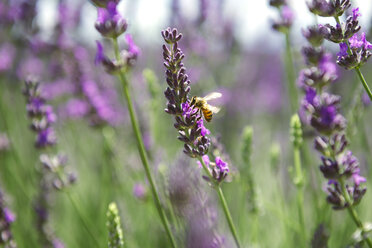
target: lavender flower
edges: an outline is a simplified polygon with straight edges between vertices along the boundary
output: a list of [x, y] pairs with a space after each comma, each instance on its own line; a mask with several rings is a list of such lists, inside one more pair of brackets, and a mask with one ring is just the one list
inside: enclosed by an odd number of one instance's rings
[[11, 230], [11, 226], [12, 224], [15, 220], [15, 216], [10, 210], [10, 209], [5, 206], [5, 202], [3, 193], [0, 188], [0, 244], [2, 247], [9, 248], [16, 248], [17, 246], [13, 238], [13, 235]]
[[184, 153], [192, 157], [202, 156], [208, 153], [210, 142], [209, 138], [206, 136], [207, 132], [205, 126], [204, 128], [202, 117], [198, 109], [193, 106], [190, 106], [190, 101], [188, 97], [188, 94], [190, 90], [188, 76], [182, 62], [184, 55], [182, 51], [178, 47], [178, 42], [183, 36], [175, 29], [172, 30], [169, 28], [161, 32], [166, 43], [170, 45], [170, 50], [163, 44], [163, 57], [165, 60], [166, 74], [168, 87], [164, 93], [168, 101], [167, 105], [166, 112], [175, 116], [176, 123], [174, 125], [178, 130], [180, 135], [178, 139], [184, 142]]
[[[334, 209], [342, 209], [353, 206], [358, 204], [366, 191], [366, 189], [360, 185], [367, 180], [360, 175], [359, 163], [356, 157], [347, 148], [348, 143], [345, 136], [346, 120], [340, 112], [340, 105], [341, 97], [325, 92], [324, 89], [337, 78], [336, 70], [328, 54], [321, 52], [322, 55], [317, 58], [313, 56], [312, 64], [317, 65], [309, 69], [304, 69], [300, 75], [300, 86], [305, 90], [305, 96], [302, 102], [302, 107], [307, 111], [309, 123], [317, 132], [319, 136], [315, 138], [315, 147], [322, 155], [320, 169], [324, 177], [329, 181], [327, 189], [328, 196], [327, 201], [332, 205]], [[354, 10], [354, 19], [358, 18], [358, 12]], [[345, 195], [342, 189], [345, 187], [348, 195]], [[313, 54], [311, 53], [304, 53], [305, 56]], [[358, 44], [358, 46], [363, 46], [363, 44]], [[307, 57], [307, 61], [311, 60]]]
[[45, 100], [42, 98], [40, 88], [38, 82], [32, 79], [25, 80], [25, 87], [24, 94], [27, 99], [27, 111], [32, 123], [31, 126], [32, 130], [37, 133], [37, 137], [35, 143], [36, 147], [43, 148], [50, 146], [53, 146], [56, 142], [56, 136], [54, 130], [51, 126], [56, 120], [56, 117], [53, 111], [51, 106], [45, 104]]
[[337, 0], [333, 1], [325, 0], [312, 0], [307, 3], [308, 5], [309, 10], [313, 13], [317, 15], [325, 17], [336, 16], [341, 16], [351, 5], [350, 0]]
[[348, 70], [361, 67], [362, 65], [366, 63], [369, 58], [372, 54], [371, 50], [372, 48], [372, 44], [366, 40], [366, 36], [364, 31], [359, 39], [356, 33], [349, 40], [351, 54], [348, 53], [348, 48], [346, 43], [340, 43], [340, 52], [338, 53], [337, 64], [338, 64]]
[[0, 48], [0, 72], [4, 72], [10, 69], [11, 68], [15, 58], [16, 50], [14, 46], [12, 44], [8, 43], [4, 43]]
[[294, 17], [294, 14], [290, 7], [287, 5], [285, 5], [281, 7], [280, 12], [280, 19], [275, 21], [274, 22], [272, 25], [273, 29], [283, 33], [288, 33], [290, 28], [292, 25]]
[[119, 36], [126, 31], [127, 27], [127, 23], [125, 19], [117, 12], [117, 3], [113, 1], [111, 1], [107, 3], [107, 5], [103, 8], [98, 8], [98, 15], [97, 20], [95, 24], [95, 28], [96, 28], [98, 32], [100, 32], [102, 36], [114, 38]]
[[137, 199], [141, 200], [145, 200], [147, 197], [147, 189], [144, 184], [140, 183], [136, 183], [133, 187], [133, 194]]

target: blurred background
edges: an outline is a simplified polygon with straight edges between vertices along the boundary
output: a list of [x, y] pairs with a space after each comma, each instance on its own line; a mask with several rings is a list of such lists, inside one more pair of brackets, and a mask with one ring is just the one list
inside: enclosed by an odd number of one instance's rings
[[[207, 126], [212, 133], [215, 150], [227, 160], [231, 168], [230, 179], [223, 186], [244, 247], [297, 247], [295, 189], [288, 169], [292, 166], [291, 143], [289, 139], [289, 121], [292, 114], [289, 106], [284, 59], [285, 37], [272, 29], [272, 23], [279, 18], [279, 12], [265, 1], [183, 0], [122, 0], [119, 6], [120, 14], [129, 22], [128, 30], [140, 50], [140, 54], [128, 77], [146, 147], [162, 200], [179, 243], [186, 247], [233, 247], [233, 242], [214, 192], [202, 178], [196, 162], [182, 154], [182, 143], [178, 141], [172, 118], [164, 112], [166, 102], [163, 93], [166, 87], [161, 46], [164, 42], [159, 32], [169, 26], [177, 28], [184, 35], [180, 46], [186, 56], [184, 63], [191, 82], [191, 95], [202, 96], [216, 90], [224, 96], [214, 103], [222, 109]], [[113, 57], [111, 44], [103, 39], [94, 27], [98, 10], [87, 0], [6, 0], [0, 3], [0, 178], [0, 185], [6, 196], [6, 202], [17, 217], [13, 225], [13, 234], [19, 247], [40, 247], [35, 210], [40, 192], [40, 151], [34, 147], [35, 134], [30, 131], [26, 110], [26, 101], [22, 93], [24, 79], [30, 75], [40, 78], [43, 97], [53, 106], [58, 118], [55, 126], [58, 144], [52, 151], [68, 155], [68, 168], [78, 179], [66, 190], [50, 190], [48, 198], [49, 212], [46, 216], [48, 225], [42, 226], [52, 238], [60, 240], [68, 247], [94, 247], [95, 243], [84, 227], [84, 220], [102, 248], [107, 245], [106, 210], [110, 201], [116, 201], [119, 207], [127, 247], [168, 247], [168, 242], [157, 215], [137, 151], [127, 111], [118, 80], [94, 64], [97, 40], [104, 42], [106, 55]], [[305, 204], [305, 212], [309, 241], [319, 226], [329, 241], [330, 247], [344, 247], [352, 242], [353, 225], [345, 213], [332, 211], [325, 201], [324, 182], [318, 168], [320, 162], [312, 146], [313, 133], [305, 127], [306, 157], [304, 165], [307, 178]], [[349, 131], [352, 149], [361, 162], [363, 174], [372, 174], [365, 164], [372, 162], [368, 148], [371, 116], [369, 101], [355, 103], [354, 97], [360, 90], [356, 76], [338, 67], [339, 79], [330, 90], [342, 96], [343, 113], [347, 116], [353, 106], [360, 108], [360, 116], [353, 120]], [[317, 22], [334, 24], [332, 18], [315, 19], [308, 10], [305, 1], [288, 2], [295, 15], [290, 35], [296, 76], [305, 65], [300, 49], [305, 43], [300, 30]], [[372, 37], [372, 1], [354, 0], [352, 5], [360, 8], [362, 30]], [[242, 159], [242, 130], [248, 125], [253, 128], [253, 143], [251, 161], [248, 165]], [[372, 220], [372, 214], [368, 205], [372, 198], [369, 192], [359, 207], [363, 219]], [[255, 191], [253, 199], [247, 179], [247, 166], [253, 176]], [[362, 68], [368, 83], [372, 81], [371, 62]], [[327, 49], [335, 55], [339, 47], [326, 42]], [[120, 48], [129, 47], [124, 40], [120, 40]]]

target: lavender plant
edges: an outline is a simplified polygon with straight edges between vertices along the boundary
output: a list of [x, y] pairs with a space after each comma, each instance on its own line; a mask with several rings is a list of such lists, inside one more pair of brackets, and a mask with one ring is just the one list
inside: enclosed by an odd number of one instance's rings
[[[341, 97], [330, 93], [326, 92], [327, 87], [337, 79], [336, 67], [332, 60], [332, 56], [321, 47], [325, 30], [323, 26], [316, 26], [304, 31], [304, 35], [312, 46], [304, 47], [303, 52], [305, 60], [310, 67], [301, 71], [298, 82], [301, 88], [305, 91], [305, 95], [302, 101], [302, 108], [307, 111], [306, 123], [312, 126], [317, 134], [315, 141], [315, 149], [321, 153], [321, 159], [322, 163], [319, 168], [323, 175], [328, 181], [327, 192], [327, 202], [336, 210], [346, 209], [362, 234], [363, 239], [370, 248], [372, 244], [367, 234], [364, 225], [359, 218], [355, 210], [355, 206], [362, 200], [367, 188], [361, 185], [367, 180], [360, 175], [359, 163], [357, 159], [347, 147], [348, 143], [345, 133], [346, 126], [346, 120], [340, 112], [340, 105]], [[332, 10], [339, 13], [344, 11], [347, 1], [342, 1], [344, 7], [338, 7]], [[314, 1], [308, 8], [313, 9], [315, 5]], [[326, 10], [322, 9], [324, 15]], [[319, 11], [319, 7], [315, 8]]]
[[[53, 188], [61, 190], [72, 184], [76, 181], [76, 177], [74, 173], [66, 172], [65, 168], [67, 161], [67, 157], [60, 154], [56, 155], [46, 154], [44, 153], [40, 155], [40, 160], [42, 167], [40, 170], [39, 193], [35, 202], [35, 210], [37, 217], [37, 226], [42, 246], [49, 247], [64, 247], [60, 240], [56, 238], [49, 224], [50, 198], [50, 194]], [[39, 82], [32, 78], [28, 78], [25, 82], [24, 94], [27, 101], [26, 107], [28, 115], [31, 120], [31, 128], [37, 135], [35, 143], [35, 146], [40, 149], [49, 149], [55, 145], [57, 140], [55, 132], [52, 124], [56, 121], [56, 117], [51, 106], [46, 104], [45, 100], [41, 95], [41, 91]], [[88, 231], [90, 230], [86, 227]]]
[[11, 228], [12, 224], [15, 220], [15, 216], [14, 213], [12, 213], [10, 209], [6, 207], [6, 204], [2, 190], [0, 188], [0, 245], [5, 248], [16, 248], [17, 246], [16, 242], [15, 242]]
[[358, 8], [354, 8], [351, 15], [347, 17], [345, 22], [341, 22], [340, 18], [351, 6], [351, 0], [345, 0], [329, 1], [323, 0], [313, 0], [308, 3], [309, 10], [316, 15], [326, 17], [333, 17], [337, 24], [334, 26], [327, 24], [323, 26], [323, 36], [328, 40], [334, 43], [338, 43], [340, 47], [340, 51], [337, 55], [337, 64], [348, 70], [354, 69], [358, 77], [370, 99], [372, 100], [372, 93], [360, 69], [367, 61], [372, 54], [369, 50], [372, 50], [372, 44], [366, 40], [366, 35], [363, 31], [359, 37], [358, 33], [361, 29], [358, 19], [361, 15]]
[[120, 248], [124, 247], [123, 235], [123, 231], [122, 231], [120, 222], [120, 218], [116, 203], [113, 202], [109, 204], [107, 214], [107, 226], [109, 233], [108, 247], [111, 248]]
[[214, 162], [211, 162], [207, 154], [210, 146], [210, 139], [206, 136], [211, 133], [204, 125], [204, 123], [201, 111], [194, 105], [189, 98], [190, 86], [190, 82], [186, 73], [186, 69], [181, 61], [185, 56], [182, 51], [178, 46], [178, 42], [182, 39], [182, 34], [175, 29], [168, 28], [161, 32], [165, 42], [170, 46], [163, 45], [163, 51], [164, 65], [166, 68], [166, 81], [168, 86], [164, 93], [168, 101], [165, 112], [174, 116], [176, 121], [174, 126], [178, 131], [179, 135], [178, 139], [184, 143], [184, 153], [190, 157], [198, 159], [207, 176], [204, 177], [216, 190], [220, 199], [221, 203], [229, 225], [230, 230], [235, 240], [237, 247], [240, 247], [239, 239], [220, 185], [225, 179], [229, 171], [228, 165], [220, 157], [216, 157]]
[[96, 0], [94, 3], [98, 8], [98, 17], [95, 26], [102, 36], [110, 39], [114, 46], [115, 59], [112, 60], [105, 56], [103, 52], [103, 46], [97, 41], [97, 50], [96, 63], [101, 63], [105, 68], [108, 73], [113, 73], [117, 74], [122, 86], [124, 96], [126, 100], [133, 130], [136, 138], [138, 149], [147, 178], [150, 184], [156, 207], [162, 223], [172, 246], [177, 247], [176, 242], [171, 231], [168, 219], [164, 212], [154, 180], [151, 173], [145, 148], [136, 115], [134, 109], [133, 104], [129, 90], [129, 83], [126, 77], [126, 73], [130, 68], [137, 57], [139, 53], [139, 48], [134, 43], [130, 35], [126, 35], [126, 40], [128, 44], [128, 49], [120, 53], [118, 41], [118, 37], [122, 35], [127, 30], [127, 24], [124, 18], [118, 13], [117, 8], [118, 1], [99, 1], [98, 5]]

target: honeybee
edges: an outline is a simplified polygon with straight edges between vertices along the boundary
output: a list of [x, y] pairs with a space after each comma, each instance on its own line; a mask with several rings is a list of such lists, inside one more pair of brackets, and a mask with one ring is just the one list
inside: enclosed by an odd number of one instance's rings
[[220, 108], [213, 106], [209, 105], [207, 102], [207, 101], [219, 98], [223, 95], [222, 94], [218, 92], [212, 92], [204, 97], [200, 97], [194, 96], [192, 97], [190, 105], [195, 107], [199, 109], [202, 114], [203, 112], [204, 117], [207, 122], [210, 122], [212, 118], [213, 113], [218, 113], [220, 110]]

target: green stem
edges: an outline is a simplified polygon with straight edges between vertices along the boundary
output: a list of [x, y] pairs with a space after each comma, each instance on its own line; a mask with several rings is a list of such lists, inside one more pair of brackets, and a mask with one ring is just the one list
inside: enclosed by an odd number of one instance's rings
[[[360, 82], [361, 82], [366, 92], [371, 100], [372, 102], [372, 93], [364, 77], [359, 68], [359, 67], [354, 68], [354, 69], [359, 78]], [[347, 52], [350, 54], [352, 53], [350, 47], [349, 41], [347, 40], [343, 41], [347, 44], [348, 48]], [[335, 19], [337, 23], [337, 24], [341, 25], [340, 22], [338, 15], [337, 17], [336, 15]]]
[[[161, 204], [158, 192], [150, 170], [145, 148], [139, 127], [134, 110], [134, 108], [129, 91], [128, 82], [123, 71], [119, 71], [119, 77], [122, 87], [123, 93], [126, 99], [131, 121], [132, 127], [136, 137], [138, 150], [140, 154], [141, 159], [147, 178], [150, 184], [155, 203], [157, 209], [163, 225], [165, 229], [169, 239], [172, 245], [172, 247], [176, 248], [177, 246], [175, 240], [171, 231], [169, 223]], [[119, 50], [117, 38], [113, 38], [114, 49], [115, 51], [115, 56], [117, 60], [120, 60]]]
[[302, 237], [306, 244], [306, 231], [304, 213], [304, 179], [302, 170], [300, 152], [300, 148], [295, 146], [294, 149], [294, 163], [296, 176], [295, 180], [295, 184], [297, 188], [297, 194], [298, 214], [300, 226], [300, 230]]
[[[227, 204], [222, 190], [220, 186], [221, 185], [215, 184], [214, 185], [217, 192], [222, 205], [223, 210], [225, 215], [228, 222], [229, 227], [231, 232], [233, 236], [237, 247], [239, 248], [241, 247], [240, 244], [235, 226], [232, 219], [229, 209]], [[212, 182], [214, 181], [212, 173], [210, 171], [204, 162], [204, 160], [199, 156], [198, 158], [204, 170], [205, 171]]]
[[347, 207], [349, 215], [350, 215], [356, 225], [361, 231], [363, 239], [367, 244], [369, 248], [372, 248], [372, 243], [370, 239], [366, 236], [367, 232], [366, 234], [363, 224], [359, 218], [353, 206], [353, 203], [348, 192], [347, 191], [344, 180], [345, 179], [341, 178], [339, 180], [342, 191], [342, 193], [346, 202], [347, 202], [348, 207]]
[[97, 247], [101, 247], [96, 237], [91, 231], [89, 227], [88, 223], [86, 219], [82, 213], [82, 212], [79, 208], [76, 202], [70, 193], [66, 190], [65, 192], [71, 203], [75, 209], [83, 225], [87, 232], [90, 236], [91, 238], [94, 242], [96, 246]]
[[290, 101], [291, 111], [293, 113], [297, 111], [298, 101], [298, 97], [295, 80], [295, 76], [293, 58], [290, 41], [290, 37], [289, 32], [285, 34], [286, 48], [286, 60], [285, 58], [286, 64], [286, 69], [288, 85], [288, 92]]

